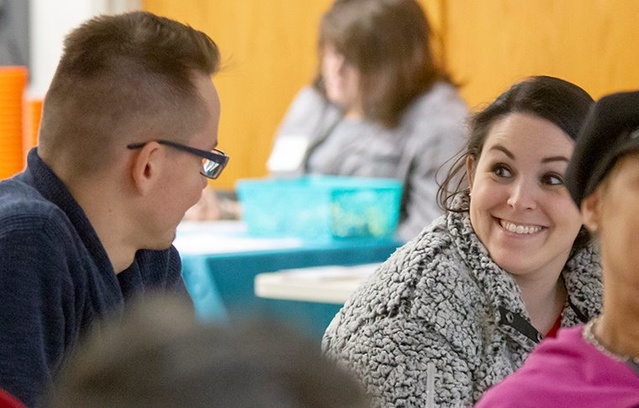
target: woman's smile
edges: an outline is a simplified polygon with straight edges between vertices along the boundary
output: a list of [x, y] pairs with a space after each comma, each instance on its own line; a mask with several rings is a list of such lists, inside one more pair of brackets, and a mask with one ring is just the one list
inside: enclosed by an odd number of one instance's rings
[[513, 233], [519, 235], [530, 235], [538, 233], [544, 229], [545, 227], [537, 225], [524, 224], [520, 224], [504, 220], [505, 219], [498, 219], [498, 222], [501, 227], [508, 232]]

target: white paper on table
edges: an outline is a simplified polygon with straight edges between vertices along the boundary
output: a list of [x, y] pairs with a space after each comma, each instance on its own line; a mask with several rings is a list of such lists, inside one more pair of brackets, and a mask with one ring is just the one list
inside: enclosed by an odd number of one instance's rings
[[360, 281], [365, 279], [375, 271], [379, 265], [379, 263], [366, 264], [350, 266], [341, 266], [335, 265], [284, 270], [280, 271], [281, 276], [285, 279], [308, 281], [318, 281], [356, 280]]
[[236, 221], [226, 222], [215, 221], [213, 222], [183, 222], [178, 228], [173, 244], [181, 254], [190, 254], [195, 255], [246, 252], [265, 250], [301, 248], [303, 244], [301, 239], [293, 238], [254, 238], [246, 235], [246, 228], [244, 224]]

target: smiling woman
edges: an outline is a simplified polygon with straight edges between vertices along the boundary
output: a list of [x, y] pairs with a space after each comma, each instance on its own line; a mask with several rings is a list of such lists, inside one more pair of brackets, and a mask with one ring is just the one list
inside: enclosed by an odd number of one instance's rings
[[[522, 297], [529, 300], [527, 307], [533, 325], [540, 333], [547, 333], [561, 313], [566, 299], [566, 290], [559, 276], [569, 256], [575, 239], [582, 225], [580, 215], [563, 184], [563, 177], [575, 142], [556, 125], [549, 121], [528, 113], [512, 113], [495, 122], [485, 142], [484, 151], [479, 158], [468, 156], [467, 163], [472, 200], [470, 200], [470, 220], [475, 232], [494, 262], [513, 276], [522, 291]], [[544, 295], [537, 300], [537, 293]]]
[[567, 186], [575, 203], [580, 206], [585, 225], [598, 238], [605, 281], [603, 310], [601, 315], [593, 319], [585, 326], [562, 330], [557, 338], [544, 343], [533, 352], [522, 368], [485, 394], [477, 407], [505, 408], [514, 407], [635, 407], [639, 406], [639, 326], [637, 286], [639, 281], [637, 252], [639, 217], [636, 211], [639, 195], [639, 91], [608, 95], [597, 102], [580, 134], [567, 173]]
[[[449, 174], [448, 181], [439, 191], [440, 204], [449, 211], [388, 259], [363, 286], [359, 288], [334, 319], [325, 334], [323, 346], [327, 353], [356, 371], [381, 406], [423, 406], [426, 399], [432, 399], [437, 406], [472, 405], [486, 389], [514, 371], [542, 338], [554, 336], [559, 327], [573, 326], [600, 312], [601, 280], [598, 256], [581, 230], [581, 217], [563, 183], [564, 175], [574, 147], [574, 139], [593, 101], [587, 93], [575, 85], [555, 77], [533, 77], [514, 85], [472, 119], [468, 144]], [[428, 365], [434, 366], [434, 378], [427, 378]], [[434, 383], [434, 395], [425, 388], [429, 380]], [[468, 184], [459, 184], [460, 175]]]

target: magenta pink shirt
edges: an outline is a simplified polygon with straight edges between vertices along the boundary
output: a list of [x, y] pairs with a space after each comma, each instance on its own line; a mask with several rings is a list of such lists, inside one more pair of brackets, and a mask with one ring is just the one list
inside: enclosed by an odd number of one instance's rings
[[613, 359], [599, 351], [582, 337], [583, 325], [560, 330], [557, 338], [544, 340], [531, 354], [521, 368], [496, 385], [487, 390], [474, 408], [535, 407], [577, 407], [581, 408], [598, 407], [639, 407], [639, 373], [627, 364]]

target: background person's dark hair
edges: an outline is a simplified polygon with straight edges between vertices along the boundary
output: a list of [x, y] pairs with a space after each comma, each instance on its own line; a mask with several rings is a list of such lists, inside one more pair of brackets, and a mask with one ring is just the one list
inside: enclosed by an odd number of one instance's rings
[[[361, 75], [360, 85], [364, 98], [364, 110], [367, 117], [387, 127], [396, 126], [404, 110], [414, 98], [425, 92], [438, 80], [449, 80], [449, 76], [435, 60], [431, 44], [432, 33], [425, 12], [416, 0], [336, 0], [331, 7], [323, 16], [320, 24], [318, 48], [320, 64], [323, 47], [328, 44], [333, 46], [344, 56], [346, 61], [358, 69]], [[321, 93], [325, 95], [320, 68], [314, 82], [314, 86]]]
[[448, 211], [463, 212], [468, 208], [456, 208], [453, 203], [455, 196], [467, 190], [466, 158], [470, 156], [478, 160], [482, 153], [483, 146], [493, 124], [504, 117], [512, 113], [523, 113], [547, 120], [560, 128], [574, 140], [577, 136], [581, 126], [594, 102], [592, 98], [586, 91], [574, 84], [558, 78], [547, 76], [533, 76], [515, 84], [482, 110], [478, 111], [470, 118], [469, 137], [466, 148], [454, 158], [454, 163], [440, 187], [437, 196], [440, 207]]
[[39, 139], [39, 152], [44, 157], [59, 157], [65, 153], [74, 159], [70, 161], [78, 174], [99, 169], [103, 163], [109, 163], [111, 155], [120, 154], [126, 144], [151, 135], [155, 138], [183, 141], [202, 125], [209, 116], [194, 85], [194, 73], [212, 75], [219, 69], [220, 55], [216, 44], [205, 34], [181, 23], [146, 12], [141, 11], [118, 15], [103, 15], [89, 20], [73, 31], [64, 40], [64, 50], [44, 102]]
[[192, 307], [176, 297], [155, 296], [136, 304], [120, 321], [109, 321], [88, 338], [64, 367], [47, 408], [209, 408], [213, 407], [292, 408], [363, 408], [369, 406], [369, 401], [360, 384], [352, 376], [322, 354], [316, 344], [295, 330], [272, 321], [253, 321], [219, 326], [199, 324], [195, 321]]

